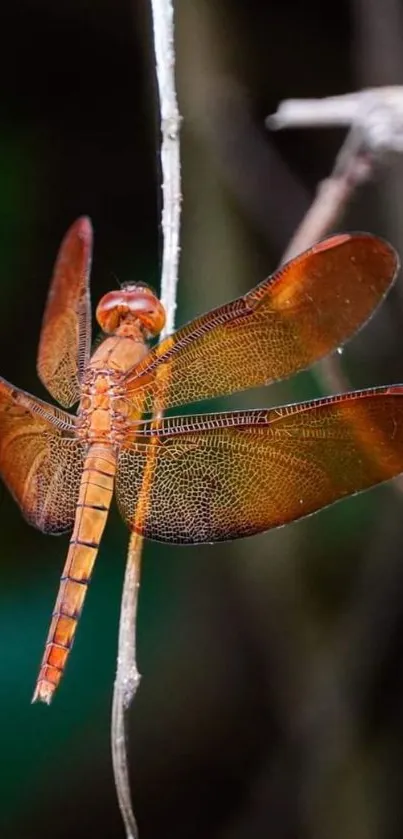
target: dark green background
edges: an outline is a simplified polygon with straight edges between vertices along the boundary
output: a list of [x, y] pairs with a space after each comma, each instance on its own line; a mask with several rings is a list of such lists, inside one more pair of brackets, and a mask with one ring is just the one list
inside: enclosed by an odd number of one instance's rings
[[[138, 634], [141, 686], [130, 716], [130, 752], [134, 803], [142, 839], [180, 837], [353, 839], [402, 836], [403, 764], [403, 499], [393, 487], [383, 487], [288, 528], [236, 544], [191, 548], [145, 547]], [[78, 214], [90, 214], [96, 231], [92, 287], [94, 301], [120, 281], [143, 279], [158, 286], [160, 249], [159, 218], [158, 120], [148, 2], [144, 0], [21, 0], [3, 5], [0, 14], [0, 374], [21, 387], [45, 396], [35, 374], [36, 347], [52, 264], [62, 235]], [[311, 200], [317, 181], [327, 175], [344, 135], [339, 131], [302, 131], [268, 135], [263, 120], [283, 98], [344, 93], [359, 86], [403, 81], [403, 8], [400, 2], [291, 2], [176, 0], [177, 74], [182, 116], [183, 218], [178, 324], [250, 288], [272, 270]], [[0, 839], [111, 839], [124, 836], [115, 797], [109, 748], [109, 725], [120, 596], [128, 535], [115, 509], [111, 515], [67, 672], [52, 708], [29, 705], [69, 540], [48, 538], [28, 527], [4, 489], [0, 505]], [[341, 362], [354, 387], [403, 380], [401, 281], [387, 303], [345, 352]], [[403, 252], [402, 164], [396, 159], [357, 195], [341, 226], [384, 234]], [[314, 374], [302, 374], [292, 382], [219, 402], [219, 406], [266, 406], [319, 394]]]

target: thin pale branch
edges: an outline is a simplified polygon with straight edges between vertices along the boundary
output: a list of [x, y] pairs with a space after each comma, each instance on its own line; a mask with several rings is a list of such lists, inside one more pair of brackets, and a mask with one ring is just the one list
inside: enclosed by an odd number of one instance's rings
[[161, 152], [163, 201], [162, 220], [163, 250], [161, 285], [161, 301], [165, 308], [167, 317], [165, 327], [160, 339], [173, 332], [176, 307], [176, 293], [178, 274], [181, 200], [180, 149], [179, 136], [181, 118], [178, 109], [174, 72], [175, 59], [173, 27], [173, 8], [171, 0], [151, 0], [153, 16], [155, 53], [160, 105], [162, 139]]
[[[157, 80], [158, 84], [162, 135], [161, 156], [163, 203], [162, 218], [163, 252], [161, 282], [161, 299], [166, 312], [166, 322], [161, 338], [166, 337], [174, 328], [178, 272], [181, 200], [180, 149], [179, 141], [180, 119], [177, 101], [174, 72], [175, 60], [173, 26], [173, 8], [171, 0], [151, 0]], [[117, 671], [114, 688], [111, 732], [113, 765], [118, 799], [128, 839], [136, 839], [138, 832], [131, 801], [126, 738], [126, 713], [135, 694], [140, 680], [136, 658], [136, 622], [143, 538], [133, 531], [130, 539], [122, 598], [118, 648]], [[145, 470], [146, 491], [152, 472], [153, 451], [151, 447], [149, 468]], [[137, 510], [136, 521], [144, 516], [145, 510]]]
[[283, 256], [283, 261], [287, 261], [322, 238], [330, 230], [334, 227], [346, 208], [358, 186], [362, 184], [373, 175], [375, 163], [374, 156], [369, 152], [360, 128], [353, 126], [348, 135], [336, 159], [334, 167], [330, 176], [319, 184], [316, 195], [304, 218], [294, 234]]
[[113, 695], [111, 728], [113, 768], [119, 805], [128, 839], [136, 839], [138, 832], [131, 801], [129, 771], [127, 755], [125, 711], [127, 707], [125, 697], [128, 692], [133, 696], [141, 679], [136, 664], [136, 635], [135, 631], [139, 588], [142, 545], [142, 537], [133, 532], [130, 539], [126, 567], [122, 598], [119, 631], [117, 669]]

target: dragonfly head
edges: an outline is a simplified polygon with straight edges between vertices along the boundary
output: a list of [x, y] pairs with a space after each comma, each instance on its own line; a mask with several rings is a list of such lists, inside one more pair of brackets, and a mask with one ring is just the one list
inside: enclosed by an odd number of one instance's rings
[[113, 334], [123, 325], [135, 322], [148, 337], [157, 336], [161, 331], [165, 323], [165, 309], [152, 289], [143, 283], [132, 283], [124, 286], [120, 289], [107, 293], [100, 301], [96, 310], [96, 318], [103, 331], [108, 334]]

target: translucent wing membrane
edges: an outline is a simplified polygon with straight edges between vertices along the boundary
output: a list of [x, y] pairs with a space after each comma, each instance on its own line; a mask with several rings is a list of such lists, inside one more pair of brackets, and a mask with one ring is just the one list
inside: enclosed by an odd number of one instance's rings
[[391, 478], [403, 471], [403, 387], [391, 387], [358, 392], [276, 409], [172, 418], [139, 424], [136, 437], [123, 448], [119, 457], [116, 487], [118, 503], [122, 514], [129, 526], [151, 539], [175, 543], [213, 542], [247, 536], [298, 519], [334, 502]]
[[42, 531], [57, 534], [70, 529], [73, 523], [84, 459], [82, 444], [74, 437], [75, 420], [67, 413], [27, 394], [0, 378], [0, 475], [15, 499], [28, 522]]
[[90, 357], [91, 333], [91, 309], [89, 293], [89, 277], [92, 247], [92, 227], [88, 218], [79, 218], [67, 233], [60, 248], [45, 309], [40, 339], [37, 363], [38, 375], [50, 394], [60, 403], [66, 407], [71, 407], [79, 400], [82, 375]]
[[348, 340], [372, 314], [392, 284], [398, 265], [397, 255], [390, 245], [369, 234], [335, 236], [321, 243], [289, 263], [246, 295], [195, 320], [178, 331], [149, 353], [144, 360], [126, 376], [127, 395], [136, 409], [149, 411], [172, 407], [238, 391], [286, 377], [318, 360]]

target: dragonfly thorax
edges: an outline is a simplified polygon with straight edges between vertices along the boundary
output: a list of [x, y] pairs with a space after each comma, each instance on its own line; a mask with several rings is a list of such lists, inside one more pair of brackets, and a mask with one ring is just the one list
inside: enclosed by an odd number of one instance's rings
[[87, 372], [83, 385], [78, 414], [77, 432], [80, 438], [87, 444], [102, 443], [110, 445], [115, 445], [121, 443], [124, 437], [129, 419], [128, 403], [124, 398], [124, 392], [121, 385], [121, 373], [110, 369], [100, 369], [96, 370], [90, 368]]

